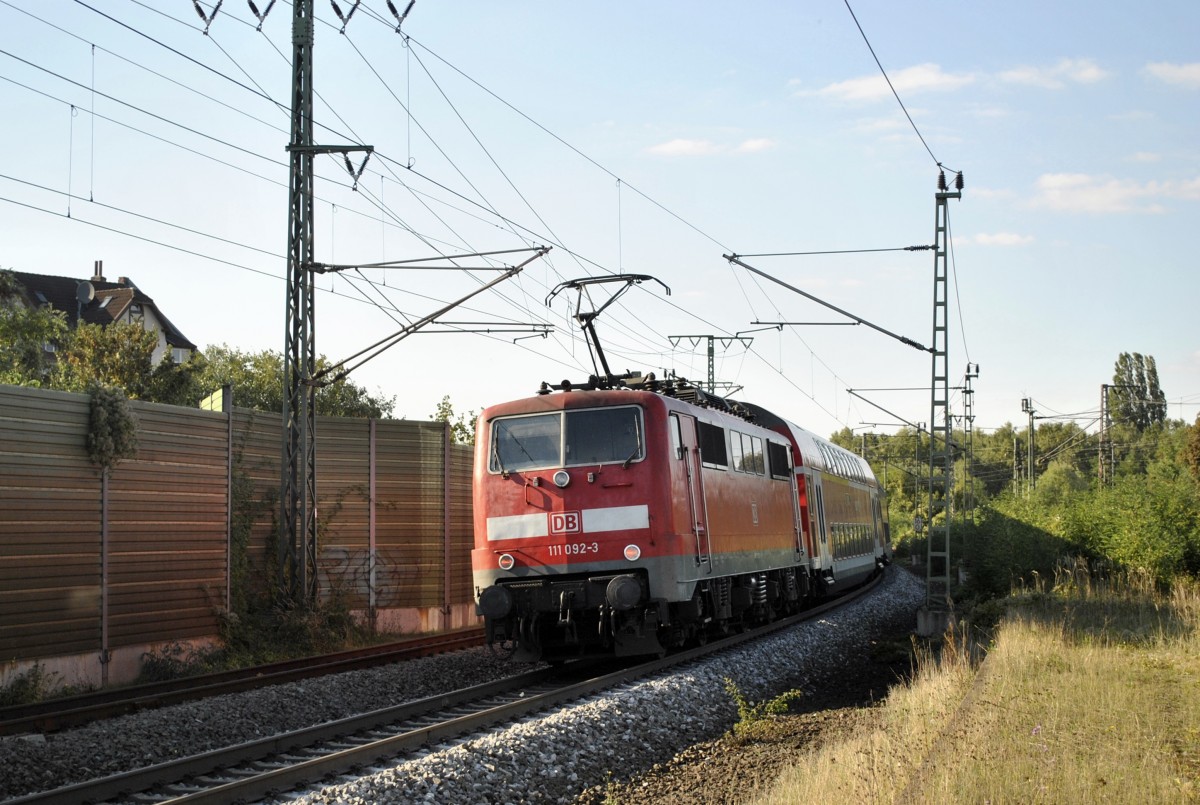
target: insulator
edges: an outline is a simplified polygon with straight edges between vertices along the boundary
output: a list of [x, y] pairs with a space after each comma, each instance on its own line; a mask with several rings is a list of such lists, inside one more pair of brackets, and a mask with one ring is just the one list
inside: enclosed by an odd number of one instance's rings
[[945, 191], [947, 188], [946, 179], [944, 171], [940, 170], [939, 171], [937, 186], [939, 191]]
[[962, 191], [964, 184], [963, 175], [961, 171], [956, 174], [955, 184], [956, 190]]

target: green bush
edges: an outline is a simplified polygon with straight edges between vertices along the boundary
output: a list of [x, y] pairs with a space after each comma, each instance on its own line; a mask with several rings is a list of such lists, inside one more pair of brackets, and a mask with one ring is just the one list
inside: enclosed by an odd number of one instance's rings
[[27, 670], [11, 678], [7, 684], [0, 688], [0, 708], [34, 703], [52, 697], [59, 686], [57, 674], [47, 672], [39, 662]]
[[771, 716], [780, 716], [788, 713], [792, 704], [803, 697], [803, 693], [798, 690], [789, 691], [772, 699], [753, 704], [746, 699], [732, 679], [724, 678], [724, 688], [738, 707], [739, 719], [733, 728], [733, 733], [737, 738], [745, 740], [751, 738]]

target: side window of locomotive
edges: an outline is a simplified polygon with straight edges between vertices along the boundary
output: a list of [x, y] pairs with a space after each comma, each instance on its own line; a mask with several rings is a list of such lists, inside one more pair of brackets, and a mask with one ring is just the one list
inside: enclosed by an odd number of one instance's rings
[[711, 424], [697, 421], [697, 426], [702, 462], [707, 465], [724, 468], [729, 465], [726, 445], [724, 429]]
[[633, 407], [616, 407], [569, 411], [566, 414], [565, 464], [569, 466], [634, 461], [643, 457], [643, 432], [640, 408]]
[[500, 418], [493, 422], [489, 467], [491, 472], [507, 472], [526, 469], [556, 466], [560, 465], [561, 416], [557, 413]]
[[683, 446], [680, 420], [678, 415], [672, 413], [669, 418], [669, 429], [671, 442], [672, 454], [676, 459], [680, 459], [684, 458], [684, 450]]
[[761, 437], [744, 435], [742, 436], [745, 448], [744, 471], [754, 474], [764, 474], [765, 468]]
[[745, 455], [743, 445], [743, 435], [735, 431], [730, 431], [730, 465], [734, 470], [741, 471], [745, 471]]
[[788, 450], [786, 446], [773, 442], [767, 442], [767, 456], [770, 474], [773, 478], [787, 480], [789, 476]]

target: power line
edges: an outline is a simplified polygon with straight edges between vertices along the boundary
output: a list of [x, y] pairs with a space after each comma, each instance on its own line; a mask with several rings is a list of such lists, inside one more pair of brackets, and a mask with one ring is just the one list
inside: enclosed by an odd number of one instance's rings
[[210, 135], [106, 93], [99, 92], [49, 69], [4, 50], [0, 48], [0, 54], [40, 71], [79, 88], [90, 91], [106, 99], [139, 112], [161, 122], [222, 145], [249, 156], [278, 165], [283, 163], [249, 149], [241, 147], [213, 135]]
[[863, 39], [889, 87], [917, 136], [935, 164], [941, 168], [942, 163], [936, 158], [919, 129], [916, 125], [896, 90], [863, 29], [850, 5], [849, 0], [844, 0], [846, 7], [850, 14]]
[[[515, 107], [503, 100], [486, 88], [481, 84], [468, 76], [460, 70], [447, 62], [431, 50], [422, 46], [422, 49], [447, 65], [461, 75], [463, 75], [474, 84], [491, 95], [523, 118], [543, 131], [567, 148], [581, 157], [605, 173], [615, 178], [619, 178], [615, 172], [611, 171], [573, 146], [564, 139], [556, 135], [547, 128], [538, 123], [531, 117], [522, 112]], [[679, 215], [668, 209], [637, 188], [630, 186], [629, 188], [645, 199], [651, 204], [685, 225], [703, 237], [715, 243], [721, 243], [709, 233], [687, 221]], [[427, 209], [432, 209], [428, 206], [431, 204], [440, 204], [445, 205], [450, 209], [459, 210], [456, 206], [448, 202], [444, 198], [439, 198], [432, 194], [427, 194], [407, 182], [398, 180], [401, 185], [412, 195], [420, 198], [427, 203]], [[559, 242], [561, 238], [551, 237], [542, 239], [546, 242], [554, 243], [566, 252], [574, 259], [582, 265], [585, 263], [602, 272], [612, 273], [611, 269], [607, 268], [598, 262], [586, 259], [576, 250], [572, 249], [568, 249]], [[645, 343], [643, 328], [632, 328], [626, 324], [623, 318], [613, 320], [614, 329], [618, 329], [622, 332], [627, 334], [640, 342]], [[231, 78], [227, 75], [196, 60], [170, 47], [159, 42], [163, 47], [205, 67], [212, 72], [224, 78], [239, 87], [245, 90], [251, 91], [249, 87], [244, 83]], [[479, 209], [484, 209], [491, 220], [502, 220], [510, 223], [515, 227], [526, 233], [532, 234], [532, 230], [527, 227], [522, 227], [510, 218], [503, 216], [495, 208], [489, 209], [479, 204]], [[814, 360], [820, 363], [825, 369], [831, 373], [838, 383], [842, 382], [825, 361], [819, 357], [797, 332], [793, 330], [793, 334], [801, 344], [805, 346]], [[660, 302], [664, 301], [673, 308], [696, 320], [700, 321], [713, 329], [725, 331], [725, 328], [717, 327], [703, 318], [689, 311], [685, 310], [677, 304], [668, 300], [663, 300], [659, 299]], [[368, 201], [379, 211], [387, 210], [394, 221], [402, 221], [399, 217], [392, 213], [389, 207], [383, 203], [381, 198], [376, 198]], [[267, 100], [278, 108], [282, 108], [281, 104], [270, 99], [265, 93], [259, 92], [253, 93]], [[755, 351], [755, 356], [766, 366], [775, 369], [766, 358]], [[411, 227], [403, 227], [406, 231], [415, 236], [424, 238]], [[496, 166], [511, 184], [512, 182], [511, 176], [506, 172], [497, 164]], [[425, 180], [432, 182], [432, 178], [413, 171], [409, 171]], [[357, 209], [343, 207], [343, 209], [348, 209], [357, 215], [365, 215]], [[79, 4], [94, 11], [96, 10], [87, 4], [76, 0]], [[433, 181], [434, 185], [448, 191], [448, 188]], [[786, 378], [781, 369], [776, 369], [776, 373]], [[529, 305], [523, 309], [528, 313], [533, 313]], [[429, 74], [428, 66], [422, 63], [422, 68]], [[140, 34], [153, 41], [158, 42], [152, 37], [145, 34]], [[267, 40], [274, 48], [274, 42], [267, 36]], [[192, 30], [199, 31], [199, 29], [193, 26], [187, 26]], [[448, 229], [453, 231], [448, 222], [444, 222]], [[532, 206], [527, 203], [536, 216], [537, 214], [536, 210], [532, 210]], [[96, 12], [107, 18], [109, 16], [100, 12]], [[797, 385], [789, 378], [787, 378], [792, 385]], [[541, 221], [542, 225], [549, 229], [545, 222]], [[363, 194], [364, 200], [368, 199], [367, 194]], [[659, 350], [656, 354], [663, 354], [663, 350]], [[537, 282], [534, 277], [528, 281]], [[521, 309], [521, 306], [514, 304], [514, 307]], [[126, 27], [130, 27], [124, 23], [118, 23]], [[367, 59], [366, 54], [362, 54], [363, 59]], [[161, 13], [154, 9], [149, 9], [157, 13]], [[553, 271], [561, 276], [557, 269]], [[393, 170], [392, 176], [397, 176]], [[839, 418], [835, 415], [831, 415], [836, 419]], [[169, 15], [163, 15], [173, 19]], [[432, 74], [429, 80], [433, 80]], [[745, 289], [743, 289], [743, 295], [745, 295]], [[455, 195], [462, 197], [459, 193]], [[229, 57], [228, 52], [225, 57]], [[477, 202], [471, 202], [473, 205]], [[749, 296], [746, 301], [749, 302]], [[347, 125], [346, 128], [351, 128]], [[826, 408], [826, 413], [829, 413]], [[738, 281], [740, 283], [740, 277]]]

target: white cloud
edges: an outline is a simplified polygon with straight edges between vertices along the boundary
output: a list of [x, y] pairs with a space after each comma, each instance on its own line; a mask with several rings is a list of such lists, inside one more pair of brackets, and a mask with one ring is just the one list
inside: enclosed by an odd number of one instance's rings
[[1003, 247], [1028, 245], [1034, 241], [1034, 237], [1030, 235], [1022, 235], [1014, 233], [979, 233], [970, 238], [968, 242], [974, 243], [984, 246], [998, 246]]
[[978, 106], [970, 111], [977, 118], [986, 120], [991, 119], [1005, 118], [1010, 116], [1011, 112], [1006, 108], [994, 106]]
[[767, 138], [751, 138], [743, 141], [734, 147], [704, 139], [677, 138], [646, 148], [647, 152], [658, 156], [679, 157], [702, 157], [731, 152], [741, 154], [762, 152], [773, 148], [777, 145], [777, 141]]
[[722, 149], [712, 141], [677, 138], [651, 147], [646, 150], [650, 153], [665, 156], [705, 156], [719, 153]]
[[1137, 152], [1129, 157], [1129, 160], [1138, 163], [1153, 163], [1161, 161], [1161, 155], [1153, 152]]
[[1147, 64], [1143, 71], [1150, 76], [1167, 83], [1190, 89], [1200, 89], [1200, 62], [1184, 64], [1174, 64], [1163, 62]]
[[[892, 84], [903, 100], [920, 92], [953, 90], [975, 82], [975, 76], [971, 74], [951, 74], [943, 72], [938, 64], [926, 63], [903, 69], [890, 75]], [[871, 101], [891, 96], [891, 90], [881, 74], [833, 83], [819, 90], [816, 94], [848, 100], [862, 100]]]
[[977, 198], [1007, 200], [1013, 199], [1016, 195], [1012, 190], [1006, 189], [999, 189], [971, 186], [968, 191], [970, 198]]
[[736, 147], [735, 151], [739, 153], [755, 153], [772, 149], [777, 145], [776, 141], [766, 138], [752, 138], [744, 141]]
[[1024, 66], [998, 73], [998, 78], [1004, 82], [1035, 86], [1051, 89], [1061, 89], [1069, 83], [1084, 84], [1095, 83], [1108, 77], [1109, 73], [1101, 68], [1089, 59], [1068, 59], [1064, 58], [1052, 67], [1042, 67]]
[[1200, 200], [1200, 177], [1184, 181], [1150, 182], [1142, 183], [1105, 176], [1063, 173], [1042, 175], [1036, 182], [1037, 193], [1031, 201], [1031, 206], [1067, 212], [1104, 213], [1136, 212], [1156, 213], [1165, 211], [1161, 201], [1165, 199]]
[[[880, 118], [865, 118], [858, 121], [854, 126], [858, 131], [888, 133], [900, 130], [909, 130], [911, 124], [898, 112], [888, 117]], [[909, 110], [915, 119], [920, 116], [918, 110]]]

